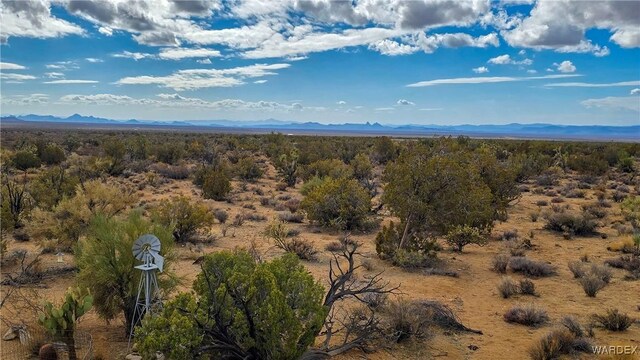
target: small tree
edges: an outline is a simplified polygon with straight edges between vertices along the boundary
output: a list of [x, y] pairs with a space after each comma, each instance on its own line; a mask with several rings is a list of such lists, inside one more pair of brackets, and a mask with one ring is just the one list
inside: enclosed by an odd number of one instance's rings
[[26, 170], [30, 168], [35, 168], [40, 167], [41, 161], [38, 157], [33, 151], [24, 149], [26, 150], [20, 150], [15, 153], [13, 159], [13, 163], [17, 170]]
[[98, 214], [110, 218], [120, 213], [133, 204], [136, 198], [132, 192], [119, 186], [104, 183], [99, 180], [90, 180], [76, 187], [75, 195], [70, 198], [65, 198], [49, 211], [38, 209], [32, 212], [32, 220], [29, 225], [31, 234], [40, 240], [55, 240], [59, 246], [71, 249], [85, 232], [92, 218]]
[[154, 224], [144, 219], [139, 212], [134, 211], [124, 219], [110, 218], [99, 216], [93, 218], [86, 237], [79, 242], [76, 253], [76, 260], [79, 271], [77, 278], [80, 285], [89, 288], [94, 295], [96, 311], [103, 318], [107, 320], [115, 319], [120, 313], [124, 313], [126, 333], [131, 327], [135, 306], [140, 274], [134, 267], [140, 263], [132, 255], [132, 244], [143, 234], [154, 234], [161, 242], [161, 254], [165, 259], [165, 270], [159, 274], [159, 280], [163, 293], [169, 293], [177, 283], [177, 279], [170, 269], [173, 258], [172, 250], [173, 242], [170, 228], [158, 224]]
[[200, 202], [194, 202], [184, 196], [178, 196], [169, 200], [165, 200], [156, 208], [155, 215], [160, 222], [166, 226], [173, 227], [173, 235], [176, 242], [184, 242], [189, 240], [194, 234], [198, 230], [206, 227], [212, 225], [214, 221], [214, 217], [206, 205]]
[[66, 292], [63, 304], [58, 309], [50, 302], [45, 303], [42, 313], [39, 316], [39, 322], [56, 340], [60, 340], [68, 345], [69, 360], [76, 360], [77, 356], [74, 336], [75, 332], [76, 322], [91, 309], [93, 302], [93, 298], [90, 293], [83, 292], [78, 289], [70, 289]]
[[[288, 254], [269, 262], [258, 263], [245, 251], [228, 252], [224, 251], [206, 255], [201, 264], [201, 271], [194, 283], [195, 296], [185, 293], [168, 303], [160, 316], [146, 319], [136, 334], [138, 348], [146, 359], [155, 357], [156, 351], [161, 351], [169, 358], [231, 358], [254, 359], [298, 359], [314, 341], [327, 313], [322, 301], [323, 289], [293, 254]], [[166, 331], [169, 325], [172, 332]]]
[[337, 179], [329, 178], [325, 178], [318, 186], [313, 188], [302, 201], [300, 206], [302, 210], [306, 212], [309, 219], [318, 223], [323, 226], [330, 227], [341, 230], [352, 230], [366, 227], [371, 205], [370, 195], [354, 179], [341, 178]]
[[462, 252], [464, 246], [471, 244], [482, 246], [487, 243], [487, 236], [480, 229], [472, 227], [465, 225], [461, 226], [457, 226], [450, 230], [447, 234], [446, 239], [449, 245], [453, 247], [455, 251]]
[[231, 183], [229, 177], [225, 171], [221, 169], [217, 169], [209, 168], [210, 169], [205, 169], [202, 175], [202, 189], [204, 198], [219, 201], [225, 200], [231, 189]]
[[117, 175], [121, 173], [124, 169], [124, 160], [127, 153], [126, 147], [124, 142], [117, 138], [113, 137], [103, 142], [103, 148], [106, 158], [108, 162], [107, 167], [107, 172], [112, 175]]
[[59, 164], [65, 160], [66, 156], [64, 150], [58, 145], [54, 143], [49, 143], [42, 147], [43, 148], [38, 147], [38, 153], [40, 160], [44, 163], [48, 165], [55, 165]]

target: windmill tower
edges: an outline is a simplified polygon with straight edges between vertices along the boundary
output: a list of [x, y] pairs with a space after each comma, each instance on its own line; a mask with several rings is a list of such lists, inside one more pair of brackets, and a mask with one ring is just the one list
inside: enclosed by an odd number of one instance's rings
[[161, 247], [161, 242], [156, 236], [149, 234], [145, 234], [136, 240], [132, 247], [132, 253], [136, 259], [144, 263], [134, 267], [142, 272], [141, 274], [131, 326], [129, 338], [129, 345], [133, 335], [135, 327], [142, 319], [145, 314], [150, 313], [159, 288], [157, 278], [157, 272], [163, 272], [164, 258], [159, 254]]

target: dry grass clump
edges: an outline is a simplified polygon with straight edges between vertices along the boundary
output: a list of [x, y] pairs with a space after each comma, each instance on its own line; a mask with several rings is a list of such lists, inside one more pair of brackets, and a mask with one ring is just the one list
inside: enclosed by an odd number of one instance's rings
[[544, 336], [539, 342], [529, 349], [529, 355], [532, 360], [547, 360], [560, 358], [564, 355], [574, 355], [577, 353], [591, 353], [592, 351], [591, 343], [587, 338], [577, 336], [567, 329], [557, 329]]
[[539, 308], [532, 304], [527, 305], [518, 305], [513, 307], [506, 312], [503, 317], [506, 322], [519, 324], [532, 327], [537, 327], [549, 321], [549, 317], [546, 310]]
[[590, 297], [595, 297], [598, 292], [606, 286], [606, 283], [596, 276], [592, 275], [588, 275], [579, 279], [580, 284], [581, 284], [586, 295]]
[[508, 255], [504, 254], [499, 254], [495, 256], [494, 257], [492, 261], [492, 270], [498, 273], [502, 274], [506, 273], [510, 257]]
[[512, 271], [521, 273], [527, 276], [532, 277], [545, 277], [552, 276], [557, 274], [555, 267], [545, 262], [532, 260], [528, 258], [524, 257], [511, 257], [509, 261], [509, 266]]
[[604, 315], [595, 314], [591, 316], [595, 324], [608, 330], [618, 332], [627, 330], [634, 322], [634, 320], [626, 314], [621, 313], [616, 309], [609, 309]]
[[640, 279], [640, 256], [625, 255], [617, 258], [609, 259], [604, 263], [612, 267], [626, 270], [630, 273], [624, 278], [627, 280], [636, 280]]
[[501, 296], [506, 299], [514, 295], [518, 294], [519, 290], [517, 283], [510, 278], [508, 277], [504, 277], [498, 285], [498, 290]]
[[527, 295], [538, 296], [538, 295], [535, 289], [535, 284], [529, 279], [522, 279], [519, 283], [520, 294]]
[[291, 223], [302, 223], [304, 219], [304, 215], [299, 213], [283, 212], [282, 212], [278, 214], [280, 221]]
[[612, 270], [607, 266], [592, 264], [588, 270], [586, 263], [581, 261], [574, 261], [567, 264], [574, 276], [581, 284], [586, 295], [590, 297], [595, 297], [597, 293], [607, 285], [612, 280]]

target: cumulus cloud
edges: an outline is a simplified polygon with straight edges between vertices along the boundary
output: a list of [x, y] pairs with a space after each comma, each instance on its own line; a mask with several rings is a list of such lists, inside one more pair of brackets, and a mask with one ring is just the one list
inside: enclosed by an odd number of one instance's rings
[[346, 101], [341, 100], [336, 103], [336, 104], [340, 106], [346, 105], [347, 104]]
[[0, 70], [22, 70], [26, 69], [26, 67], [18, 64], [5, 62], [0, 62]]
[[58, 72], [46, 72], [44, 75], [48, 78], [60, 78], [64, 77], [64, 73]]
[[47, 104], [49, 100], [49, 96], [47, 94], [35, 93], [34, 94], [24, 95], [2, 96], [1, 100], [2, 103], [12, 105], [38, 105]]
[[381, 40], [369, 45], [369, 49], [374, 50], [384, 55], [394, 56], [399, 55], [404, 55], [411, 54], [421, 49], [419, 47], [403, 44], [392, 40], [384, 39], [386, 40]]
[[502, 65], [524, 65], [528, 66], [533, 64], [533, 60], [526, 58], [522, 60], [517, 60], [513, 59], [510, 55], [506, 54], [489, 59], [488, 62], [489, 64]]
[[609, 97], [592, 99], [588, 99], [580, 102], [584, 106], [590, 108], [596, 107], [597, 108], [613, 110], [628, 110], [638, 112], [640, 112], [640, 102], [637, 96], [629, 96], [627, 97]]
[[395, 103], [398, 105], [404, 106], [411, 105], [415, 105], [414, 103], [405, 99], [400, 99]]
[[297, 111], [324, 111], [323, 107], [310, 107], [304, 106], [300, 103], [286, 104], [270, 101], [247, 101], [239, 99], [226, 99], [211, 101], [205, 100], [200, 98], [186, 97], [176, 93], [172, 94], [168, 93], [159, 93], [156, 98], [136, 98], [124, 95], [106, 94], [94, 94], [90, 95], [76, 94], [72, 94], [63, 96], [59, 99], [59, 103], [68, 104], [79, 104], [109, 106], [134, 106], [138, 105], [147, 106], [153, 106], [171, 108], [201, 108], [226, 111], [242, 110], [249, 111], [257, 111], [261, 112], [268, 111], [286, 112]]
[[554, 49], [569, 52], [593, 52], [602, 55], [608, 54], [608, 49], [603, 52], [603, 48], [585, 39], [585, 32], [591, 28], [608, 29], [614, 32], [610, 40], [624, 47], [640, 47], [639, 29], [640, 25], [640, 2], [634, 1], [579, 1], [557, 0], [555, 1], [537, 1], [529, 16], [512, 29], [503, 31], [502, 34], [506, 41], [512, 46], [540, 49]]
[[53, 38], [69, 35], [81, 35], [86, 32], [79, 26], [65, 20], [56, 17], [51, 14], [51, 4], [49, 0], [41, 0], [37, 1], [2, 1], [0, 8], [0, 12], [2, 15], [2, 25], [0, 28], [0, 38], [4, 44], [10, 37]]
[[97, 63], [104, 62], [104, 60], [98, 58], [94, 58], [88, 57], [90, 58], [86, 58], [85, 60], [91, 63]]
[[244, 79], [249, 78], [256, 78], [278, 74], [274, 71], [288, 68], [291, 64], [281, 63], [274, 64], [256, 64], [247, 66], [224, 69], [190, 69], [180, 70], [172, 74], [165, 76], [142, 76], [126, 77], [117, 81], [116, 84], [123, 85], [149, 85], [151, 84], [174, 89], [178, 91], [185, 90], [192, 90], [201, 88], [220, 87], [231, 87], [245, 84]]
[[203, 64], [212, 64], [211, 60], [207, 58], [203, 59], [199, 59], [195, 61], [198, 63]]
[[136, 52], [122, 51], [124, 52], [120, 53], [112, 54], [113, 57], [120, 58], [128, 58], [136, 60], [136, 61], [139, 60], [147, 58], [153, 58], [156, 56], [152, 54]]
[[554, 64], [559, 72], [566, 73], [572, 73], [576, 71], [577, 69], [571, 61], [565, 60], [566, 61], [562, 61], [559, 65], [558, 63], [554, 63]]
[[113, 35], [113, 31], [111, 28], [107, 27], [99, 27], [98, 30], [98, 32], [106, 36], [111, 36]]
[[576, 74], [560, 74], [556, 75], [551, 75], [532, 77], [482, 77], [460, 78], [438, 79], [418, 82], [416, 83], [408, 84], [407, 87], [424, 87], [442, 85], [480, 84], [487, 83], [497, 83], [508, 82], [523, 81], [547, 79], [566, 78], [570, 77], [581, 76]]
[[634, 88], [636, 89], [632, 89], [630, 92], [630, 95], [636, 95], [640, 94], [640, 88]]
[[482, 66], [481, 67], [473, 68], [472, 71], [479, 74], [486, 73], [490, 72], [488, 71], [490, 70], [486, 67]]

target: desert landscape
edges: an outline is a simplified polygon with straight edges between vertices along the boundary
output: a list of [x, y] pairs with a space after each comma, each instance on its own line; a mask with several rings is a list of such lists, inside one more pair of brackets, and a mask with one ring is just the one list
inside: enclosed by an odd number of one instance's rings
[[[109, 261], [94, 258], [92, 243], [114, 241], [115, 249], [129, 248], [137, 237], [152, 229], [162, 241], [167, 264], [160, 278], [164, 308], [146, 316], [171, 322], [172, 300], [192, 291], [197, 275], [217, 260], [209, 255], [246, 256], [257, 264], [267, 264], [291, 252], [316, 283], [322, 300], [335, 282], [336, 261], [347, 274], [347, 295], [331, 305], [333, 323], [324, 322], [299, 355], [345, 359], [450, 358], [494, 359], [575, 357], [596, 358], [594, 346], [639, 346], [640, 297], [638, 235], [638, 143], [592, 143], [452, 138], [410, 139], [262, 135], [248, 135], [12, 129], [2, 131], [2, 334], [18, 328], [32, 334], [24, 350], [19, 339], [2, 341], [3, 359], [29, 352], [35, 354], [51, 337], [41, 329], [42, 300], [59, 305], [70, 287], [93, 293], [93, 308], [77, 320], [76, 333], [90, 335], [93, 359], [120, 359], [140, 353], [144, 358], [163, 352], [170, 358], [232, 356], [223, 350], [203, 351], [208, 340], [191, 340], [184, 353], [171, 353], [173, 344], [147, 340], [168, 332], [162, 321], [146, 323], [134, 339], [133, 349], [128, 346], [127, 296], [135, 295], [139, 273], [131, 266], [131, 256], [115, 252]], [[177, 342], [186, 343], [190, 333], [175, 323], [167, 330]], [[349, 273], [347, 253], [352, 250], [356, 269]], [[252, 347], [238, 336], [237, 343], [245, 352]], [[287, 344], [268, 345], [281, 352]], [[633, 359], [637, 352], [615, 357]], [[327, 342], [326, 330], [336, 331]]]

